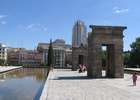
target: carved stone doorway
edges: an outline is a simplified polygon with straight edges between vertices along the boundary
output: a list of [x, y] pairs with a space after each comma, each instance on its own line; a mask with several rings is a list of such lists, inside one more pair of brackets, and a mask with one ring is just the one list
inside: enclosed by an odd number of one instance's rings
[[102, 76], [102, 56], [102, 45], [105, 45], [107, 48], [107, 65], [108, 67], [106, 69], [106, 77], [117, 78], [122, 78], [124, 76], [123, 65], [123, 55], [122, 57], [123, 51], [123, 30], [127, 28], [126, 27], [114, 26], [89, 26], [92, 28], [92, 32], [90, 34], [89, 32], [88, 41], [88, 58], [87, 62], [88, 66], [87, 73], [88, 77], [101, 78]]

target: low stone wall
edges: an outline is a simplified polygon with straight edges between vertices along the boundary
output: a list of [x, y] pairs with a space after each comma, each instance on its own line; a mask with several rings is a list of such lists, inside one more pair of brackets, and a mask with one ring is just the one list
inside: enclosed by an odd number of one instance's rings
[[52, 70], [50, 71], [49, 71], [46, 81], [44, 85], [44, 87], [42, 91], [42, 93], [39, 100], [47, 100], [48, 93], [47, 93], [49, 86], [49, 79], [50, 79], [52, 75], [50, 74], [52, 74]]
[[129, 74], [133, 74], [135, 72], [140, 75], [140, 68], [124, 68], [124, 72]]
[[16, 69], [18, 69], [22, 67], [23, 66], [0, 66], [0, 73], [2, 73]]

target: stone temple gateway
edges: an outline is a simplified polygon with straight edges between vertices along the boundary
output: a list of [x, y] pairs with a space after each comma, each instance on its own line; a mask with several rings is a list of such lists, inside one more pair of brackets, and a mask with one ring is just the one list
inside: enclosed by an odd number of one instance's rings
[[88, 57], [87, 47], [81, 46], [79, 47], [73, 47], [72, 50], [72, 70], [74, 71], [78, 69], [80, 64], [83, 64], [87, 66], [87, 55]]
[[107, 60], [106, 77], [115, 78], [122, 78], [124, 76], [123, 65], [123, 32], [126, 27], [116, 26], [96, 26], [92, 25], [89, 27], [93, 30], [91, 31], [93, 32], [89, 33], [88, 42], [88, 54], [87, 65], [88, 63], [87, 73], [88, 77], [98, 78], [102, 77], [102, 67], [101, 52], [101, 47], [105, 45], [107, 48], [107, 56], [108, 54]]
[[[124, 74], [123, 67], [123, 36], [123, 32], [126, 28], [127, 27], [117, 26], [102, 26], [90, 25], [90, 27], [92, 30], [93, 31], [89, 33], [88, 40], [88, 47], [83, 49], [84, 48], [78, 47], [80, 48], [73, 48], [72, 51], [73, 61], [72, 70], [76, 70], [78, 67], [79, 61], [81, 65], [82, 64], [88, 65], [87, 66], [87, 75], [88, 77], [97, 78], [101, 78], [102, 76], [102, 46], [106, 46], [107, 52], [107, 61], [105, 69], [106, 71], [106, 77], [113, 78], [123, 78]], [[82, 58], [82, 56], [86, 58], [81, 60], [78, 60]]]

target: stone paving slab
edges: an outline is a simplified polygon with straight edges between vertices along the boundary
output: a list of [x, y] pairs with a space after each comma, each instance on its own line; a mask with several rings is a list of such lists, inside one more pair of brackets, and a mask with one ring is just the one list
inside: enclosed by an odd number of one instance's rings
[[46, 98], [48, 100], [140, 100], [140, 76], [138, 76], [137, 86], [133, 86], [132, 83], [131, 75], [127, 74], [124, 75], [126, 76], [122, 79], [109, 79], [105, 78], [99, 79], [89, 79], [86, 77], [86, 73], [78, 73], [77, 71], [63, 70], [59, 70], [57, 69], [50, 72], [50, 75], [48, 80], [47, 83], [49, 83], [47, 87]]

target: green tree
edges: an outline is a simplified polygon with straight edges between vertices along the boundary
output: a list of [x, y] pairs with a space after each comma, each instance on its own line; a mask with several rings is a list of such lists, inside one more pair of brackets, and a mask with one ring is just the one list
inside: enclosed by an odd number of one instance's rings
[[124, 65], [127, 67], [131, 66], [130, 65], [130, 51], [125, 51], [123, 54], [124, 61]]
[[104, 69], [106, 67], [107, 59], [107, 51], [102, 51], [102, 65]]
[[131, 65], [139, 65], [140, 67], [140, 37], [139, 37], [135, 39], [137, 40], [130, 45], [131, 49], [130, 57]]
[[52, 40], [50, 40], [50, 43], [48, 53], [48, 57], [47, 61], [48, 61], [47, 65], [50, 67], [53, 67], [54, 65], [54, 55], [52, 43]]
[[0, 65], [4, 65], [5, 64], [5, 60], [4, 59], [0, 59]]

